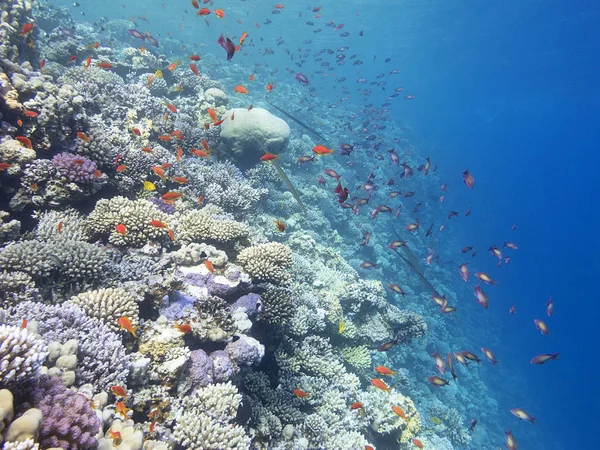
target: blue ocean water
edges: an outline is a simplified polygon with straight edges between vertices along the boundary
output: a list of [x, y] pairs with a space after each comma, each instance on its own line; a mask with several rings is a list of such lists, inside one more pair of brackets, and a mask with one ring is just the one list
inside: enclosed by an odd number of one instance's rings
[[[364, 183], [372, 170], [382, 193], [384, 181], [401, 170], [391, 165], [387, 151], [392, 146], [404, 158], [424, 163], [427, 155], [436, 167], [435, 182], [419, 184], [416, 195], [423, 203], [422, 230], [433, 223], [434, 237], [427, 246], [412, 247], [432, 284], [442, 279], [456, 295], [459, 306], [457, 315], [442, 323], [446, 334], [436, 337], [438, 318], [429, 340], [398, 351], [398, 359], [421, 376], [426, 354], [441, 348], [479, 352], [481, 347], [491, 347], [501, 363], [495, 368], [485, 365], [477, 373], [494, 403], [486, 403], [473, 391], [459, 380], [462, 402], [472, 402], [469, 411], [491, 438], [484, 448], [498, 448], [504, 441], [504, 431], [512, 428], [521, 449], [600, 448], [600, 438], [594, 430], [600, 418], [594, 347], [597, 337], [595, 276], [598, 272], [596, 233], [600, 224], [597, 202], [600, 131], [600, 88], [597, 83], [600, 5], [590, 1], [577, 2], [529, 0], [518, 2], [371, 1], [367, 2], [284, 2], [280, 14], [273, 14], [274, 1], [211, 1], [209, 8], [222, 8], [227, 15], [221, 20], [196, 18], [189, 1], [81, 2], [76, 8], [70, 0], [52, 3], [69, 8], [75, 20], [83, 23], [132, 18], [133, 27], [156, 36], [168, 60], [185, 59], [192, 49], [221, 56], [224, 63], [202, 69], [231, 89], [255, 71], [275, 84], [272, 100], [327, 136], [331, 149], [348, 140], [364, 151], [352, 168], [341, 155], [332, 160], [350, 187]], [[366, 260], [385, 264], [378, 272], [360, 271], [365, 277], [390, 282], [403, 263], [383, 253], [394, 232], [402, 234], [416, 202], [408, 202], [398, 222], [382, 215], [371, 221], [365, 209], [357, 219], [349, 211], [340, 219], [339, 209], [322, 211], [347, 242], [339, 249], [354, 262]], [[472, 288], [460, 279], [457, 266], [465, 261], [473, 271], [489, 272], [499, 285], [483, 287], [491, 301], [485, 312], [475, 303]], [[249, 45], [228, 64], [216, 41], [220, 33], [238, 36], [247, 29]], [[502, 249], [512, 260], [500, 268], [487, 247], [513, 240], [520, 247], [515, 251]], [[286, 168], [294, 181], [306, 190], [322, 171], [300, 168]], [[292, 75], [294, 71], [307, 75], [313, 95], [294, 96], [300, 87]], [[528, 361], [539, 353], [560, 352], [560, 359], [537, 367]], [[379, 248], [359, 248], [356, 236], [368, 228]], [[422, 304], [424, 296], [397, 300], [399, 305], [434, 314]], [[508, 410], [520, 406], [537, 418], [535, 425], [516, 419]], [[533, 319], [545, 319], [552, 334], [543, 337], [534, 326]], [[369, 133], [386, 140], [382, 148], [370, 153]], [[464, 186], [461, 173], [468, 169], [476, 179], [473, 191]], [[544, 305], [552, 294], [556, 313], [548, 318]], [[478, 256], [463, 255], [460, 248], [474, 245]], [[431, 250], [439, 271], [423, 262]], [[421, 393], [443, 399], [445, 394], [431, 388]], [[415, 277], [410, 289], [426, 292]], [[338, 54], [347, 55], [344, 66], [332, 59]], [[261, 101], [264, 94], [250, 91], [250, 99]], [[445, 216], [453, 209], [460, 215], [450, 221]], [[128, 36], [122, 36], [127, 45], [140, 44]], [[335, 32], [326, 22], [345, 25]], [[476, 430], [471, 448], [480, 448]], [[315, 53], [329, 48], [333, 56]], [[418, 408], [426, 400], [413, 397]], [[511, 306], [516, 305], [516, 315], [508, 314]], [[398, 97], [388, 97], [401, 87]], [[392, 141], [402, 133], [402, 143]]]

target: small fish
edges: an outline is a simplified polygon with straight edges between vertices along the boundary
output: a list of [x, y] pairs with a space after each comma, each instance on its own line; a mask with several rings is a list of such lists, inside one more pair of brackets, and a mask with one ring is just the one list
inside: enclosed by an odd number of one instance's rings
[[403, 291], [401, 287], [396, 284], [389, 283], [388, 286], [392, 291], [401, 295], [404, 297], [405, 296], [405, 292]]
[[323, 173], [337, 180], [341, 177], [339, 174], [332, 169], [325, 169], [324, 168]]
[[482, 291], [480, 286], [479, 285], [473, 288], [475, 293], [474, 294], [476, 298], [478, 303], [485, 309], [487, 309], [489, 304], [488, 298], [486, 294]]
[[122, 397], [125, 398], [127, 397], [127, 391], [121, 386], [115, 385], [110, 388], [110, 389], [112, 393], [116, 396]]
[[128, 419], [128, 414], [130, 410], [128, 409], [122, 401], [116, 403], [115, 407], [115, 411], [123, 417], [124, 419]]
[[505, 447], [509, 450], [517, 450], [517, 445], [511, 430], [509, 430], [505, 432], [506, 438], [505, 436], [506, 440]]
[[26, 110], [22, 113], [27, 117], [32, 118], [36, 118], [39, 114], [38, 112], [30, 110]]
[[359, 402], [354, 402], [350, 407], [351, 410], [362, 409], [364, 410], [364, 406], [363, 403]]
[[269, 83], [266, 87], [266, 89], [269, 93], [270, 92], [272, 91], [274, 86], [273, 83]]
[[46, 60], [44, 59], [42, 59], [39, 64], [39, 68], [41, 72], [46, 63]]
[[520, 408], [514, 408], [510, 410], [511, 413], [520, 419], [528, 421], [534, 424], [537, 419], [529, 415], [527, 412]]
[[125, 317], [120, 317], [117, 321], [120, 328], [131, 333], [134, 337], [137, 337], [134, 331], [138, 328], [132, 325], [130, 320], [128, 317], [124, 316]]
[[127, 232], [126, 226], [123, 224], [118, 224], [115, 228], [116, 232], [124, 236]]
[[514, 305], [512, 305], [509, 310], [509, 313], [514, 315], [515, 313], [516, 315], [516, 306]]
[[24, 146], [30, 149], [32, 149], [32, 143], [30, 139], [26, 137], [22, 136], [15, 136], [15, 138], [14, 139], [21, 143]]
[[560, 353], [551, 353], [549, 354], [542, 354], [538, 355], [531, 359], [530, 363], [533, 364], [539, 365], [543, 364], [552, 359], [553, 360], [558, 360], [559, 354]]
[[411, 442], [417, 447], [420, 449], [424, 449], [423, 444], [420, 440], [416, 438], [412, 438]]
[[538, 319], [534, 319], [534, 321], [536, 328], [542, 333], [540, 334], [546, 335], [550, 334], [550, 332], [546, 324], [542, 321]]
[[112, 64], [108, 62], [97, 62], [96, 65], [98, 67], [105, 70], [109, 70], [112, 68]]
[[89, 142], [90, 140], [90, 139], [87, 135], [82, 132], [78, 131], [76, 134], [78, 138], [86, 142]]
[[188, 57], [190, 58], [189, 59], [193, 61], [198, 61], [202, 58], [198, 55], [192, 55]]
[[302, 155], [304, 156], [300, 156], [297, 160], [297, 162], [303, 164], [309, 162], [314, 162], [316, 155], [310, 156]]
[[156, 189], [156, 187], [152, 182], [148, 181], [144, 181], [143, 185], [143, 189], [146, 191], [155, 191]]
[[174, 233], [172, 229], [169, 229], [168, 231], [168, 235], [171, 240], [172, 241], [174, 242], [175, 241], [175, 237]]
[[206, 8], [202, 8], [195, 14], [198, 16], [205, 16], [211, 14], [211, 13], [210, 9]]
[[473, 432], [477, 424], [477, 420], [476, 419], [472, 419], [474, 420], [471, 420], [470, 425], [468, 430], [469, 432]]
[[445, 374], [446, 366], [446, 365], [443, 359], [439, 354], [437, 350], [436, 351], [433, 355], [432, 355], [435, 361], [435, 365], [437, 369], [442, 375]]
[[286, 228], [286, 226], [284, 222], [280, 220], [275, 220], [276, 227], [279, 232], [284, 232]]
[[188, 183], [188, 179], [184, 177], [175, 177], [171, 178], [171, 180], [179, 184], [186, 184]]
[[195, 64], [194, 63], [190, 63], [189, 66], [191, 70], [194, 74], [195, 76], [199, 76], [200, 75], [199, 70]]
[[462, 173], [463, 177], [463, 180], [465, 184], [468, 188], [473, 189], [474, 187], [474, 178], [470, 172], [468, 171], [470, 170], [467, 170]]
[[482, 351], [486, 357], [494, 366], [499, 363], [492, 351], [486, 348], [481, 348]]
[[173, 105], [169, 103], [165, 103], [165, 105], [170, 112], [175, 113], [177, 112], [177, 108]]
[[220, 19], [224, 18], [225, 16], [225, 12], [221, 9], [216, 9], [213, 11], [216, 16]]
[[371, 384], [372, 385], [376, 388], [387, 392], [390, 393], [391, 389], [384, 381], [378, 378], [370, 380]]
[[498, 282], [494, 280], [486, 274], [482, 272], [477, 272], [473, 275], [483, 282], [490, 285], [494, 285], [498, 283]]
[[553, 314], [554, 308], [553, 299], [551, 295], [547, 303], [546, 304], [546, 312], [549, 317], [551, 317]]
[[293, 391], [294, 395], [298, 398], [305, 398], [309, 396], [310, 394], [300, 389], [294, 389]]
[[125, 165], [120, 165], [115, 168], [116, 172], [120, 173], [125, 171], [127, 168], [127, 166]]
[[443, 423], [443, 421], [437, 417], [434, 416], [429, 418], [430, 422], [436, 425], [439, 425]]
[[157, 166], [153, 166], [152, 169], [154, 173], [158, 176], [163, 179], [166, 179], [166, 175], [164, 171], [161, 167]]
[[164, 201], [171, 202], [182, 197], [184, 194], [179, 192], [171, 191], [169, 191], [161, 196], [161, 197]]
[[394, 405], [393, 407], [392, 405], [392, 409], [394, 413], [403, 419], [408, 422], [408, 420], [403, 410], [399, 407]]
[[61, 234], [63, 229], [64, 224], [61, 220], [57, 225], [57, 231], [60, 235]]
[[190, 152], [196, 156], [203, 157], [209, 157], [210, 155], [210, 154], [202, 150], [196, 149], [191, 149]]
[[274, 160], [278, 158], [278, 155], [276, 155], [272, 153], [267, 153], [261, 157], [260, 160], [263, 161], [270, 161]]
[[211, 261], [207, 259], [204, 262], [205, 267], [212, 273], [214, 273], [215, 270], [213, 265]]
[[191, 334], [193, 331], [191, 325], [188, 323], [183, 323], [179, 324], [177, 323], [172, 327], [174, 328], [185, 334]]
[[150, 225], [156, 228], [168, 228], [168, 226], [162, 222], [161, 221], [153, 220], [151, 222], [150, 220]]
[[248, 90], [243, 86], [241, 85], [237, 85], [239, 86], [235, 86], [234, 89], [237, 93], [241, 94], [246, 95], [248, 94]]
[[377, 366], [375, 369], [375, 371], [382, 375], [387, 376], [395, 375], [397, 373], [394, 371], [385, 366]]
[[465, 263], [458, 267], [462, 278], [465, 282], [468, 282], [469, 276], [469, 271], [467, 267], [468, 263]]
[[437, 376], [433, 376], [427, 378], [428, 381], [435, 386], [439, 387], [449, 385], [449, 383], [448, 381]]
[[346, 323], [343, 321], [342, 320], [339, 324], [338, 331], [339, 334], [342, 334], [346, 327]]
[[334, 152], [335, 151], [324, 146], [319, 144], [320, 145], [315, 146], [312, 150], [315, 154], [320, 155], [333, 154]]
[[364, 269], [368, 269], [377, 268], [379, 264], [375, 264], [368, 261], [363, 261], [360, 265], [360, 267]]

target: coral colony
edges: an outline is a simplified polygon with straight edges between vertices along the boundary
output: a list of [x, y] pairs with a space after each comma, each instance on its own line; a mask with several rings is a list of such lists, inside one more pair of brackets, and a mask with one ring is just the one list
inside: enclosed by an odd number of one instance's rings
[[[2, 14], [0, 32], [0, 210], [0, 441], [5, 449], [243, 450], [248, 449], [431, 449], [492, 448], [505, 431], [489, 417], [498, 407], [483, 378], [467, 363], [478, 356], [463, 350], [469, 341], [449, 320], [457, 302], [448, 273], [439, 268], [424, 275], [414, 249], [424, 248], [430, 212], [417, 217], [399, 209], [420, 207], [409, 197], [439, 183], [424, 158], [413, 152], [399, 163], [397, 155], [370, 175], [352, 167], [373, 168], [373, 154], [358, 143], [329, 146], [312, 138], [325, 135], [342, 143], [356, 140], [333, 122], [322, 122], [316, 132], [312, 115], [296, 118], [292, 105], [313, 90], [314, 78], [298, 72], [284, 88], [268, 78], [267, 69], [257, 67], [250, 79], [267, 81], [259, 96], [238, 83], [249, 75], [241, 57], [233, 57], [245, 40], [221, 36], [214, 51], [182, 58], [179, 41], [132, 29], [128, 20], [75, 22], [66, 8], [20, 0], [0, 0]], [[200, 20], [218, 20], [228, 12], [191, 3]], [[289, 124], [261, 97], [288, 109]], [[488, 423], [469, 427], [470, 419], [485, 412]], [[389, 180], [393, 169], [403, 177], [401, 191]], [[474, 178], [468, 171], [464, 182], [473, 189]], [[447, 374], [461, 378], [464, 386], [454, 384]], [[434, 367], [430, 353], [439, 345]], [[512, 449], [515, 437], [506, 435]]]

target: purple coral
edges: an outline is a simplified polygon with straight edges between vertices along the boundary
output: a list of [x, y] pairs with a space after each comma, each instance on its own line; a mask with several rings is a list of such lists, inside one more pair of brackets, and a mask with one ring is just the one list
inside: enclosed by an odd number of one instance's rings
[[175, 212], [175, 208], [173, 205], [166, 202], [160, 198], [156, 197], [152, 197], [154, 198], [149, 198], [148, 201], [153, 204], [162, 212], [168, 214], [172, 214]]
[[210, 356], [213, 362], [214, 368], [213, 372], [214, 376], [214, 381], [218, 383], [222, 382], [226, 382], [232, 378], [240, 370], [233, 362], [230, 358], [227, 352], [222, 350], [218, 350], [211, 353]]
[[67, 152], [63, 152], [55, 155], [52, 159], [52, 163], [67, 180], [73, 182], [86, 182], [94, 180], [97, 167], [95, 162], [84, 156]]
[[232, 306], [232, 313], [238, 309], [242, 308], [249, 317], [251, 317], [261, 312], [263, 308], [262, 299], [257, 293], [251, 293], [238, 298]]
[[99, 432], [101, 423], [91, 406], [90, 400], [63, 386], [60, 378], [43, 375], [31, 382], [28, 397], [28, 403], [42, 411], [43, 417], [39, 438], [41, 448], [59, 447], [65, 450], [93, 450], [98, 448], [98, 442], [94, 436]]
[[193, 389], [207, 386], [214, 383], [213, 372], [214, 364], [212, 360], [204, 350], [199, 349], [197, 350], [193, 350], [190, 354], [189, 378]]

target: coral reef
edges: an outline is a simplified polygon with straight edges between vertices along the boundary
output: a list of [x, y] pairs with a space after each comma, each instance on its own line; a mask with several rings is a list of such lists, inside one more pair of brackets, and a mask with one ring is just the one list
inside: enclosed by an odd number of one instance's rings
[[113, 331], [119, 331], [118, 319], [122, 317], [126, 317], [133, 323], [138, 323], [138, 306], [134, 298], [130, 293], [123, 289], [117, 288], [106, 288], [97, 290], [85, 292], [71, 298], [69, 302], [83, 311], [89, 316], [97, 319], [103, 322], [107, 327]]
[[266, 243], [258, 246], [245, 249], [238, 255], [237, 261], [250, 276], [257, 281], [262, 282], [267, 282], [282, 285], [289, 284], [290, 278], [287, 269], [292, 265], [292, 252], [290, 248], [282, 244], [276, 242]]
[[4, 387], [18, 384], [37, 374], [41, 367], [47, 355], [46, 347], [41, 340], [38, 339], [26, 329], [13, 326], [0, 325], [0, 386]]

